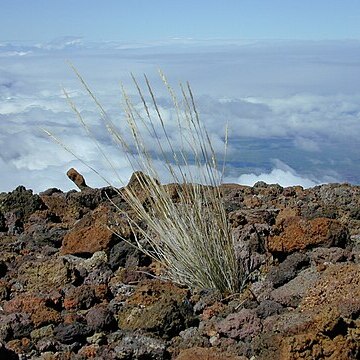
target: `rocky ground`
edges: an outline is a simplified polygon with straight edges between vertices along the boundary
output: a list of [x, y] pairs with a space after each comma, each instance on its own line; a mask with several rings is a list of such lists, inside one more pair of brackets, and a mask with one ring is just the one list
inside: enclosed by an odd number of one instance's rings
[[50, 189], [38, 195], [20, 186], [11, 193], [0, 193], [0, 359], [205, 359], [245, 360], [250, 359], [360, 359], [360, 187], [336, 184], [324, 185], [305, 190], [300, 187], [283, 187], [258, 183], [253, 187], [227, 184], [222, 186], [226, 208], [236, 239], [238, 252], [242, 254], [251, 273], [248, 284], [243, 293], [223, 298], [211, 289], [190, 290], [152, 277], [159, 269], [151, 260], [112, 233], [103, 224], [112, 223], [129, 242], [134, 237], [125, 220], [115, 211], [108, 198], [125, 210], [126, 205], [119, 195], [109, 188], [91, 189], [84, 184], [81, 191], [63, 192], [57, 189]]

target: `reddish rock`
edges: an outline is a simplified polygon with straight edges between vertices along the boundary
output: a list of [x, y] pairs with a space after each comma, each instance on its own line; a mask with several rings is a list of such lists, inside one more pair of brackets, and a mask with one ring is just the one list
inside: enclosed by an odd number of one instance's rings
[[[17, 354], [27, 353], [28, 352], [32, 350], [33, 345], [30, 340], [31, 339], [25, 338], [21, 338], [23, 339], [18, 339], [9, 341], [7, 344], [7, 348]], [[11, 359], [11, 358], [12, 357], [8, 358]]]
[[40, 194], [41, 198], [46, 205], [49, 211], [50, 212], [59, 218], [63, 225], [66, 225], [70, 227], [78, 220], [82, 218], [86, 214], [93, 210], [101, 204], [105, 204], [109, 205], [109, 198], [113, 198], [118, 195], [116, 190], [111, 188], [95, 189], [88, 188], [80, 192], [72, 191], [63, 194], [61, 191], [51, 191], [54, 189], [50, 189]]
[[255, 195], [249, 195], [251, 196], [246, 196], [243, 201], [244, 205], [248, 208], [252, 209], [261, 207], [263, 203], [261, 199], [257, 196]]
[[[65, 236], [63, 240], [61, 251], [62, 254], [92, 254], [98, 251], [104, 250], [108, 250], [117, 238], [117, 237], [108, 227], [111, 223], [109, 206], [101, 205], [91, 213], [86, 214], [82, 219], [78, 221], [75, 225]], [[128, 224], [123, 220], [116, 230], [120, 231], [122, 236], [126, 237], [130, 236], [131, 231]]]
[[98, 350], [99, 350], [99, 345], [95, 344], [91, 344], [83, 347], [78, 351], [78, 355], [79, 355], [86, 359], [92, 359], [96, 358]]
[[78, 205], [70, 203], [67, 199], [66, 194], [59, 192], [49, 193], [49, 194], [45, 192], [40, 195], [41, 198], [47, 207], [49, 212], [54, 214], [60, 218], [63, 223], [71, 223], [75, 222], [78, 217], [79, 210], [80, 210]]
[[347, 228], [338, 221], [326, 218], [318, 218], [311, 220], [306, 220], [298, 216], [283, 217], [280, 212], [277, 222], [277, 227], [276, 231], [279, 232], [279, 235], [271, 236], [268, 240], [268, 248], [271, 253], [291, 253], [297, 250], [302, 250], [310, 247], [319, 246], [328, 247], [337, 246], [341, 247], [345, 245], [348, 239], [348, 233]]
[[64, 301], [63, 305], [66, 310], [71, 310], [69, 309], [77, 310], [88, 309], [94, 304], [96, 299], [93, 287], [89, 285], [80, 285], [82, 286], [72, 288], [65, 294]]
[[93, 288], [96, 300], [98, 301], [96, 302], [101, 302], [107, 299], [107, 297], [110, 292], [109, 286], [106, 284], [100, 284], [96, 285], [93, 285]]
[[318, 359], [341, 360], [354, 360], [359, 358], [360, 352], [359, 343], [360, 345], [360, 335], [358, 330], [351, 336], [341, 334], [334, 336], [334, 338], [324, 336], [314, 333], [309, 333], [294, 335], [296, 336], [287, 337], [283, 340], [280, 353], [280, 360], [295, 359]]
[[203, 320], [207, 320], [213, 317], [214, 316], [216, 316], [223, 312], [226, 307], [224, 304], [218, 301], [216, 302], [210, 306], [205, 308], [201, 315], [201, 319]]
[[321, 278], [307, 291], [299, 307], [304, 311], [309, 310], [315, 310], [322, 309], [329, 306], [333, 309], [337, 309], [343, 316], [348, 317], [360, 313], [360, 264], [334, 264], [329, 266], [322, 274]]
[[257, 316], [255, 310], [246, 309], [242, 309], [237, 313], [233, 313], [229, 315], [223, 320], [218, 323], [216, 327], [218, 332], [222, 335], [228, 337], [239, 340], [243, 340], [248, 337], [257, 335], [261, 330], [262, 328], [260, 319]]
[[334, 359], [356, 359], [360, 354], [360, 320], [356, 318], [360, 312], [360, 265], [354, 264], [331, 264], [321, 273], [319, 278], [305, 293], [299, 307], [293, 311], [276, 316], [272, 316], [264, 321], [264, 332], [276, 332], [281, 336], [280, 355], [279, 359], [310, 359], [317, 358]]
[[60, 313], [50, 307], [49, 306], [51, 302], [50, 300], [43, 297], [39, 297], [35, 296], [30, 293], [26, 293], [17, 296], [14, 298], [4, 303], [3, 308], [5, 313], [24, 313], [29, 314], [32, 321], [36, 327], [39, 327], [51, 323], [59, 323], [62, 319]]
[[[133, 237], [124, 216], [120, 216], [108, 202], [106, 194], [123, 210], [128, 210], [128, 205], [116, 189], [88, 189], [64, 193], [56, 189], [49, 189], [40, 195], [45, 207], [31, 193], [20, 188], [10, 196], [0, 192], [0, 307], [0, 359], [14, 357], [62, 360], [75, 358], [118, 359], [245, 359], [240, 354], [259, 360], [280, 359], [360, 359], [360, 285], [359, 281], [360, 227], [360, 186], [331, 184], [310, 189], [286, 188], [258, 183], [254, 188], [231, 184], [220, 186], [239, 257], [250, 272], [246, 291], [224, 298], [214, 291], [202, 288], [193, 292], [170, 283], [146, 280], [150, 273], [160, 275], [157, 267], [125, 241], [106, 238], [98, 247], [99, 238], [94, 230], [118, 223], [118, 229], [128, 238]], [[146, 208], [151, 208], [151, 200], [134, 178], [128, 186], [145, 201]], [[59, 247], [66, 232], [72, 233], [71, 251], [65, 256], [59, 256]], [[174, 184], [164, 187], [173, 201], [178, 202], [185, 186]], [[6, 197], [8, 207], [4, 213], [1, 204]], [[14, 351], [5, 350], [5, 341]], [[99, 247], [104, 249], [88, 256]]]

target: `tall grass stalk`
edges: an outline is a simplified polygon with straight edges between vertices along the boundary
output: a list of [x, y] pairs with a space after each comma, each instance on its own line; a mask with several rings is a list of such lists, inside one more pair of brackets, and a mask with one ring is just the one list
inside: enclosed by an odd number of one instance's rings
[[[105, 126], [112, 137], [126, 156], [134, 171], [134, 175], [141, 190], [148, 195], [146, 207], [132, 186], [125, 186], [121, 192], [137, 220], [127, 214], [129, 223], [134, 230], [136, 246], [142, 251], [160, 263], [165, 271], [164, 275], [173, 281], [194, 288], [214, 288], [225, 294], [238, 292], [244, 276], [241, 272], [235, 253], [234, 240], [227, 218], [219, 187], [222, 181], [224, 166], [220, 169], [210, 136], [200, 120], [192, 91], [188, 83], [180, 86], [180, 96], [177, 95], [161, 71], [160, 76], [171, 99], [177, 124], [176, 144], [164, 117], [148, 78], [144, 76], [144, 90], [132, 74], [132, 78], [143, 109], [140, 110], [122, 86], [122, 92], [125, 120], [116, 126], [79, 73], [73, 68], [80, 81], [98, 108]], [[177, 190], [177, 197], [175, 201], [168, 186], [161, 185], [158, 180], [160, 176], [154, 161], [154, 152], [163, 163]], [[116, 171], [111, 159], [105, 154], [73, 102], [65, 91], [67, 98], [81, 123], [111, 168]], [[150, 137], [156, 145], [156, 152], [145, 144]], [[226, 155], [227, 139], [227, 128], [225, 132], [224, 152]], [[138, 219], [147, 224], [146, 229], [138, 225]], [[123, 128], [131, 133], [131, 141], [126, 133]], [[143, 176], [140, 171], [148, 176]]]

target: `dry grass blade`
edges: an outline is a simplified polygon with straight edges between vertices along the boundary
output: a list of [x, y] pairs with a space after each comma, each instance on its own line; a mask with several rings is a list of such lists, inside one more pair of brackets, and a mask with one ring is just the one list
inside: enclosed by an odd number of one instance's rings
[[[181, 95], [179, 99], [162, 72], [160, 75], [172, 101], [178, 128], [175, 142], [173, 128], [169, 129], [148, 78], [145, 75], [145, 92], [140, 86], [136, 79], [132, 76], [142, 107], [142, 112], [138, 110], [138, 104], [134, 104], [124, 89], [122, 90], [126, 125], [132, 137], [131, 142], [117, 129], [80, 74], [74, 69], [81, 82], [98, 107], [102, 118], [111, 136], [124, 152], [135, 171], [140, 171], [149, 176], [143, 176], [140, 172], [136, 172], [135, 176], [140, 187], [148, 196], [149, 204], [145, 207], [131, 187], [124, 187], [122, 193], [136, 217], [147, 224], [147, 232], [139, 227], [134, 219], [129, 218], [130, 223], [139, 237], [135, 239], [137, 247], [162, 264], [166, 271], [165, 275], [173, 281], [192, 287], [217, 289], [222, 293], [234, 293], [238, 291], [244, 279], [244, 274], [240, 270], [235, 253], [234, 241], [224, 208], [219, 187], [223, 177], [224, 165], [219, 171], [215, 152], [208, 133], [202, 124], [196, 108], [193, 94], [189, 85], [180, 87]], [[162, 161], [173, 182], [177, 184], [177, 200], [174, 201], [167, 187], [160, 184], [158, 180], [160, 176], [154, 164], [153, 151], [148, 150], [145, 139], [150, 136], [157, 147], [155, 152]], [[224, 145], [226, 154], [227, 135], [226, 131]], [[81, 116], [79, 121], [88, 130]], [[79, 117], [75, 104], [70, 103]], [[144, 242], [149, 246], [143, 247]]]

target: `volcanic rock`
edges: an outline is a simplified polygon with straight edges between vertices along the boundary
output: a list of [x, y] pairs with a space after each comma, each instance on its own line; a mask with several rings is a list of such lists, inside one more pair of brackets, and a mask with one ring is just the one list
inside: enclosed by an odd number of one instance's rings
[[73, 168], [72, 168], [67, 171], [67, 175], [71, 181], [73, 181], [77, 187], [81, 190], [88, 188], [88, 186], [87, 186], [84, 178], [78, 171]]
[[183, 329], [194, 322], [194, 318], [192, 314], [192, 308], [188, 300], [188, 291], [184, 289], [179, 288], [172, 284], [158, 281], [146, 281], [137, 287], [134, 293], [126, 300], [124, 308], [118, 313], [119, 321], [119, 328], [126, 330], [131, 330], [140, 329], [155, 333], [166, 338], [176, 335]]
[[[360, 187], [346, 184], [327, 184], [308, 189], [297, 187], [284, 188], [259, 182], [253, 187], [225, 183], [220, 188], [234, 241], [243, 289], [237, 294], [221, 294], [214, 289], [191, 289], [164, 280], [166, 268], [135, 247], [135, 238], [151, 252], [144, 238], [144, 232], [148, 232], [147, 224], [139, 221], [140, 228], [129, 226], [128, 219], [138, 220], [125, 201], [126, 189], [105, 188], [66, 192], [53, 188], [36, 195], [23, 187], [0, 195], [0, 359], [70, 360], [101, 359], [157, 359], [161, 360], [182, 359], [286, 360], [291, 359], [360, 359], [360, 216]], [[153, 200], [138, 182], [151, 180], [140, 174], [133, 177], [128, 186], [150, 212]], [[164, 186], [173, 202], [179, 202], [183, 185], [172, 184]]]

